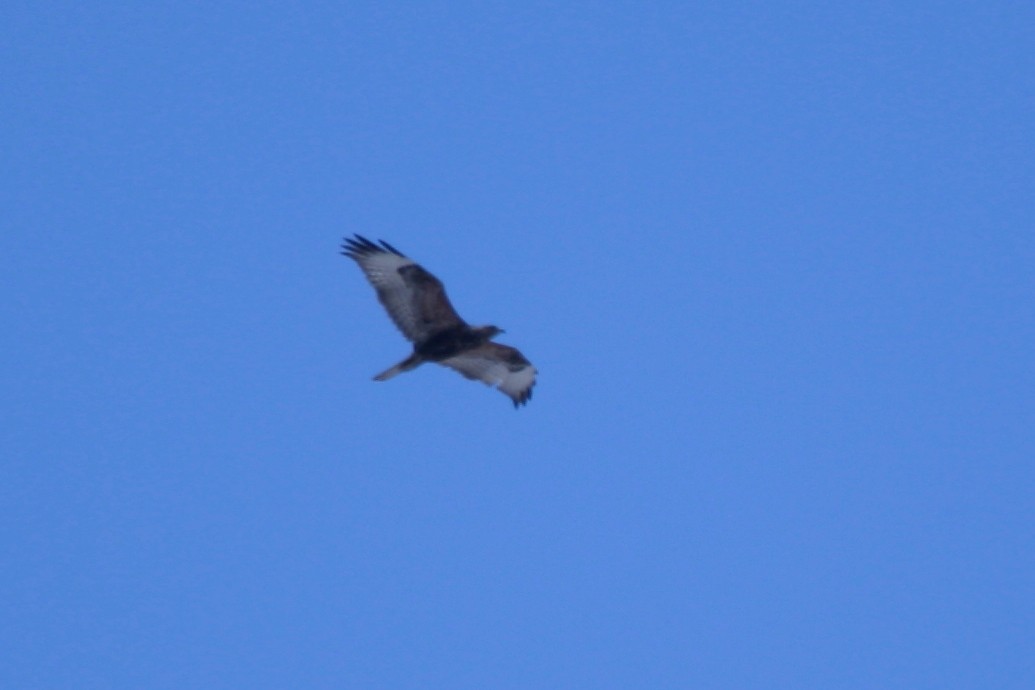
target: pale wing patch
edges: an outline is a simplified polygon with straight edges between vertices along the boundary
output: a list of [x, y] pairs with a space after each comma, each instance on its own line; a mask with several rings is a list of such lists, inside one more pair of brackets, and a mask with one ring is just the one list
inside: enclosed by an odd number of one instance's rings
[[510, 371], [506, 377], [502, 380], [498, 387], [514, 401], [515, 405], [524, 404], [532, 397], [532, 388], [535, 383], [537, 371], [533, 366], [529, 364], [516, 371]]
[[356, 261], [375, 290], [380, 301], [399, 330], [411, 341], [418, 340], [425, 336], [413, 291], [399, 272], [402, 267], [416, 265], [412, 260], [399, 254], [387, 251], [368, 241], [364, 243], [349, 239], [346, 243], [343, 253]]
[[511, 398], [515, 406], [525, 404], [531, 397], [537, 371], [516, 349], [495, 343], [488, 343], [451, 358], [445, 359], [440, 363], [453, 369], [470, 379], [479, 380], [491, 386], [496, 387]]

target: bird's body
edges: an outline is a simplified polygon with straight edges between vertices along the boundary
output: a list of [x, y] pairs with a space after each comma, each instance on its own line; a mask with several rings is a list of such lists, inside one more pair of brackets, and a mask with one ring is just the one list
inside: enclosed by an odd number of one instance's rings
[[537, 371], [528, 360], [515, 348], [490, 341], [503, 331], [495, 326], [471, 327], [459, 316], [446, 296], [443, 284], [433, 275], [384, 241], [378, 245], [361, 236], [345, 239], [342, 254], [356, 261], [376, 291], [379, 300], [404, 336], [413, 343], [413, 353], [403, 361], [375, 376], [375, 380], [383, 381], [428, 362], [435, 362], [454, 369], [467, 378], [495, 386], [511, 398], [515, 407], [526, 403], [531, 397]]

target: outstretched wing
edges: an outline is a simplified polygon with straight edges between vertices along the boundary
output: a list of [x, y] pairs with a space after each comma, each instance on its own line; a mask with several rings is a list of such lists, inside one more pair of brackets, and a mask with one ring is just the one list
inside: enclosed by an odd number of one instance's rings
[[455, 370], [469, 379], [479, 380], [491, 386], [497, 387], [512, 399], [515, 407], [525, 404], [532, 396], [532, 389], [535, 384], [537, 371], [527, 359], [515, 348], [491, 342], [489, 342], [475, 348], [467, 350], [456, 356], [438, 362]]
[[442, 283], [434, 276], [383, 240], [378, 245], [357, 234], [354, 238], [345, 238], [342, 248], [342, 254], [356, 261], [376, 291], [378, 298], [395, 324], [408, 340], [417, 343], [422, 342], [435, 333], [448, 328], [466, 325], [449, 302]]

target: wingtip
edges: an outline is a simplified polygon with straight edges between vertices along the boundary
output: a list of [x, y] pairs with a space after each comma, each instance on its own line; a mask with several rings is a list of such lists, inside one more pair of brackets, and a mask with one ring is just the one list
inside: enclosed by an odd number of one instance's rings
[[512, 402], [515, 409], [518, 409], [522, 406], [526, 405], [531, 400], [533, 389], [531, 386], [529, 388], [521, 393], [517, 396], [512, 398]]
[[342, 242], [341, 249], [341, 254], [357, 260], [362, 257], [372, 254], [381, 253], [392, 253], [401, 257], [405, 257], [405, 255], [394, 247], [383, 240], [379, 240], [380, 245], [357, 233], [350, 237], [345, 237]]
[[349, 258], [356, 259], [369, 254], [383, 251], [382, 249], [365, 237], [357, 233], [352, 237], [344, 237], [341, 247], [341, 253]]

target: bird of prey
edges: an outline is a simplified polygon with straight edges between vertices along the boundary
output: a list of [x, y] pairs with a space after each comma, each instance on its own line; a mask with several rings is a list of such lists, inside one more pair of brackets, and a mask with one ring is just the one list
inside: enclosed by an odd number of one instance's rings
[[341, 253], [356, 261], [375, 290], [378, 298], [392, 320], [405, 337], [413, 343], [413, 352], [407, 358], [374, 377], [378, 381], [384, 381], [427, 362], [434, 362], [453, 369], [469, 379], [478, 380], [495, 387], [511, 398], [515, 408], [528, 402], [535, 384], [537, 371], [517, 349], [490, 341], [504, 330], [492, 325], [472, 327], [459, 316], [448, 299], [442, 282], [429, 272], [383, 240], [379, 245], [357, 234], [354, 238], [345, 238]]

